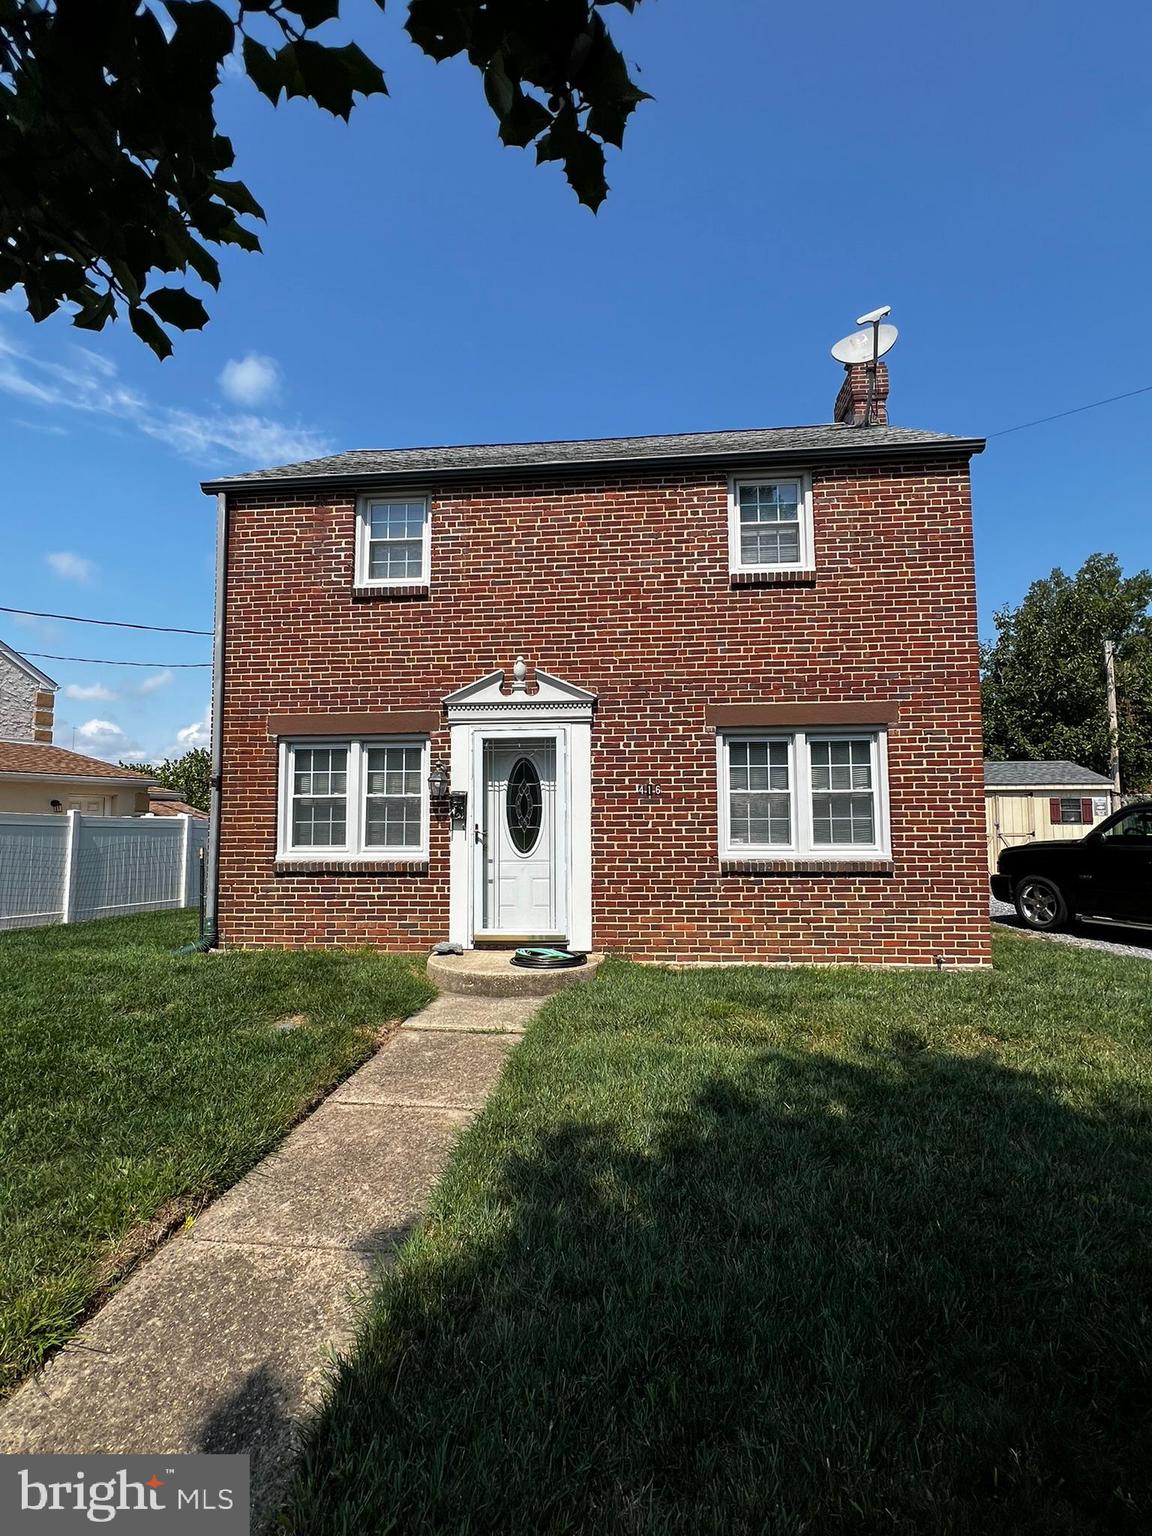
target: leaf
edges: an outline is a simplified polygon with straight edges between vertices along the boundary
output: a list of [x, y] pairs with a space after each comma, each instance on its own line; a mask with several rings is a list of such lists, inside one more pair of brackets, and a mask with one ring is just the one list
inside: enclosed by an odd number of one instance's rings
[[372, 94], [389, 95], [383, 71], [355, 42], [327, 50], [343, 61], [352, 89], [366, 96]]
[[339, 0], [281, 0], [281, 8], [298, 15], [308, 29], [319, 27], [326, 21], [337, 19], [339, 14]]
[[238, 214], [247, 215], [261, 219], [265, 218], [264, 211], [244, 183], [237, 181], [228, 181], [216, 178], [213, 184], [213, 190], [218, 197]]
[[505, 69], [503, 53], [497, 52], [483, 73], [483, 85], [485, 96], [490, 106], [498, 118], [503, 121], [511, 111], [514, 105], [517, 88], [509, 78]]
[[233, 22], [214, 0], [165, 0], [166, 7], [176, 25], [176, 41], [187, 45], [200, 59], [218, 64], [232, 51], [235, 40], [235, 27]]
[[157, 288], [145, 296], [144, 301], [164, 323], [184, 331], [203, 328], [209, 317], [202, 302], [183, 288]]
[[352, 45], [347, 48], [324, 48], [323, 43], [314, 43], [307, 38], [301, 38], [294, 44], [296, 66], [300, 75], [301, 91], [289, 90], [289, 95], [307, 95], [321, 108], [337, 117], [349, 118], [353, 107], [353, 95], [356, 91], [385, 92], [384, 77], [364, 52]]
[[473, 8], [464, 0], [411, 0], [405, 29], [414, 42], [429, 56], [438, 61], [442, 61], [466, 49], [471, 35], [468, 13]]
[[524, 147], [533, 142], [548, 127], [552, 120], [551, 115], [541, 103], [517, 88], [511, 109], [500, 122], [499, 136], [504, 144], [517, 147]]
[[273, 105], [277, 105], [284, 90], [284, 80], [278, 57], [269, 48], [245, 35], [242, 44], [242, 56], [246, 72], [255, 86]]
[[603, 147], [580, 127], [575, 109], [571, 103], [565, 103], [554, 119], [552, 126], [539, 140], [537, 146], [537, 162], [558, 160], [563, 163], [567, 179], [581, 203], [595, 211], [603, 201], [608, 189], [604, 171], [605, 161]]
[[116, 313], [114, 296], [110, 290], [100, 295], [90, 288], [79, 301], [79, 311], [73, 318], [73, 324], [78, 328], [96, 331], [101, 330], [104, 326]]
[[171, 341], [155, 319], [143, 309], [137, 306], [130, 306], [128, 315], [131, 328], [138, 338], [146, 343], [161, 360], [170, 356], [173, 350]]

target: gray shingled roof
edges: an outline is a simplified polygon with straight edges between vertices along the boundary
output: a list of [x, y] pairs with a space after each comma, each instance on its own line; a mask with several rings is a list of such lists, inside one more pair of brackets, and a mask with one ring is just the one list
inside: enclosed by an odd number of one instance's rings
[[715, 460], [891, 455], [902, 450], [953, 452], [964, 456], [983, 450], [984, 439], [965, 438], [916, 429], [829, 424], [812, 426], [569, 441], [467, 445], [353, 451], [278, 467], [242, 473], [203, 482], [203, 489], [209, 492], [262, 482], [347, 480], [457, 474], [480, 471], [676, 462], [704, 462]]
[[991, 761], [984, 762], [984, 779], [986, 787], [1034, 787], [1045, 788], [1074, 787], [1078, 788], [1111, 787], [1111, 781], [1101, 774], [1071, 762], [1060, 760], [1037, 760]]

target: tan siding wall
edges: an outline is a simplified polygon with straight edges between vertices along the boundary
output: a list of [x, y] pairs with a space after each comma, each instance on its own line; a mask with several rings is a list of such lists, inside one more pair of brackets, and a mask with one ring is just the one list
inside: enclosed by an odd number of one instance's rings
[[1091, 826], [1103, 819], [1110, 809], [1107, 790], [1037, 788], [1032, 791], [1006, 789], [986, 792], [986, 806], [989, 870], [994, 872], [999, 853], [1006, 847], [1019, 845], [1034, 840], [1077, 840], [1092, 828], [1086, 824], [1053, 824], [1050, 820], [1049, 800], [1055, 796], [1092, 800], [1099, 814], [1094, 813]]
[[0, 812], [45, 814], [51, 812], [51, 800], [56, 799], [62, 802], [65, 810], [78, 801], [81, 812], [88, 812], [89, 802], [102, 801], [103, 809], [92, 814], [130, 815], [134, 813], [134, 797], [126, 793], [99, 789], [95, 786], [79, 785], [65, 779], [57, 781], [0, 782]]

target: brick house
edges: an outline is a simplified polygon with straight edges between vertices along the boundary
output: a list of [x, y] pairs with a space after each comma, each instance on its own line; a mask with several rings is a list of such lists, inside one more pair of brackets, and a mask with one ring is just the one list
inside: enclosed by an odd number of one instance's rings
[[969, 462], [983, 442], [886, 424], [887, 368], [876, 368], [871, 426], [861, 424], [867, 368], [848, 367], [832, 425], [625, 439], [356, 452], [211, 482], [220, 522], [214, 715], [219, 794], [213, 934], [223, 946], [369, 944], [414, 951], [448, 938], [465, 946], [549, 938], [654, 962], [839, 962], [984, 965], [989, 957]]

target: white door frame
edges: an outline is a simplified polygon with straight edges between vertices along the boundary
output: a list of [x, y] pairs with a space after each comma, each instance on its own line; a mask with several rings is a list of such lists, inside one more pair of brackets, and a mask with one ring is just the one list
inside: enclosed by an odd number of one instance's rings
[[482, 911], [479, 880], [483, 877], [483, 848], [475, 841], [475, 828], [482, 816], [485, 741], [495, 739], [555, 740], [558, 853], [562, 861], [562, 902], [567, 915], [567, 942], [574, 949], [590, 950], [592, 946], [591, 854], [591, 725], [595, 695], [536, 671], [537, 691], [503, 693], [503, 672], [492, 673], [446, 698], [451, 746], [450, 788], [467, 794], [467, 813], [462, 825], [451, 826], [449, 940], [465, 949], [474, 949]]

